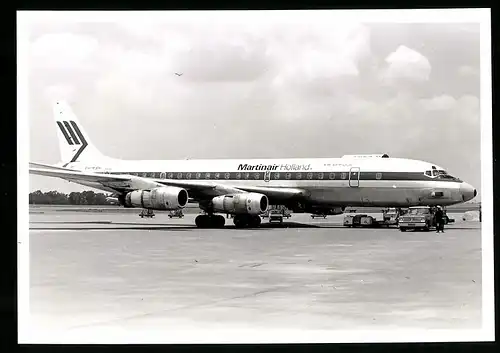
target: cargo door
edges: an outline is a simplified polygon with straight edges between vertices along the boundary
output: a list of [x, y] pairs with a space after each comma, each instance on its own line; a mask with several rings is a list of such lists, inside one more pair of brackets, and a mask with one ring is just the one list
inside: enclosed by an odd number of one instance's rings
[[350, 169], [349, 176], [349, 186], [352, 187], [359, 187], [360, 169], [359, 167], [353, 167]]

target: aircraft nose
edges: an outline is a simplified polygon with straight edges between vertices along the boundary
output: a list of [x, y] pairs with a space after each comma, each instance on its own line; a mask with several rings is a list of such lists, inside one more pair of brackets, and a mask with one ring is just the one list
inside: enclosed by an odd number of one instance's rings
[[460, 192], [462, 196], [463, 201], [466, 202], [473, 199], [473, 198], [477, 196], [477, 191], [474, 187], [467, 183], [462, 183], [462, 185], [460, 187]]

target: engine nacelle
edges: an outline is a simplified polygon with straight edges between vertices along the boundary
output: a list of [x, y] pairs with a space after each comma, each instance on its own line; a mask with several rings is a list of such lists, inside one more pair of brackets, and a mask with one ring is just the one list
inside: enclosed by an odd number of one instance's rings
[[240, 194], [232, 194], [215, 197], [212, 200], [212, 206], [214, 211], [235, 214], [241, 214], [258, 215], [267, 211], [269, 204], [267, 196], [259, 193], [242, 193]]
[[188, 194], [186, 190], [178, 187], [160, 187], [149, 190], [137, 190], [130, 192], [125, 195], [124, 206], [127, 207], [138, 207], [156, 210], [174, 210], [185, 207], [188, 202]]

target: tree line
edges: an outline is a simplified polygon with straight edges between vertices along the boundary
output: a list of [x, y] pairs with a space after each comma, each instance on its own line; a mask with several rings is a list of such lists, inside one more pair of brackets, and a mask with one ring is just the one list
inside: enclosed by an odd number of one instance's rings
[[56, 191], [42, 192], [38, 190], [29, 194], [29, 203], [34, 205], [39, 204], [68, 205], [110, 205], [114, 203], [106, 200], [106, 197], [110, 196], [103, 193], [96, 193], [92, 191], [75, 192], [71, 192], [70, 194], [61, 193]]

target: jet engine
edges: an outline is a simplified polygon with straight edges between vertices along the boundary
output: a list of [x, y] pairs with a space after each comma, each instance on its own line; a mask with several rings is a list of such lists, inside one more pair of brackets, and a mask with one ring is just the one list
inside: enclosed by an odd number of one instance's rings
[[188, 202], [188, 194], [185, 189], [174, 187], [160, 187], [147, 190], [137, 190], [130, 192], [125, 195], [124, 206], [127, 207], [139, 207], [156, 210], [174, 210], [185, 207]]
[[214, 211], [235, 214], [241, 214], [258, 215], [267, 211], [269, 204], [267, 196], [259, 193], [242, 193], [240, 194], [232, 194], [215, 197], [212, 200], [212, 206]]

